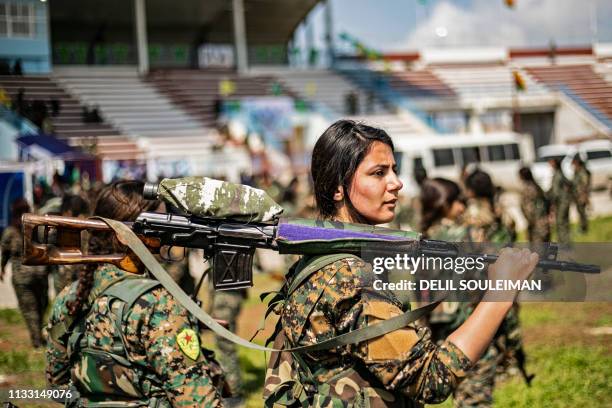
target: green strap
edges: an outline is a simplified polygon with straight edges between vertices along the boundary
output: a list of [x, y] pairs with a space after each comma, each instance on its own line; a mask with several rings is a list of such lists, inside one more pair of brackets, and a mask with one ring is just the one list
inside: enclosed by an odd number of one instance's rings
[[147, 269], [151, 272], [176, 300], [205, 325], [216, 334], [236, 344], [256, 350], [268, 352], [309, 352], [334, 348], [345, 345], [359, 343], [385, 334], [404, 327], [410, 323], [424, 316], [436, 307], [441, 301], [435, 302], [420, 308], [378, 323], [341, 335], [320, 343], [287, 349], [277, 349], [265, 347], [248, 341], [227, 330], [206, 313], [188, 296], [182, 290], [157, 261], [142, 242], [129, 227], [119, 221], [98, 217], [94, 217], [105, 222], [114, 230], [119, 241], [131, 249], [139, 258]]
[[137, 300], [144, 294], [156, 287], [162, 284], [158, 281], [142, 277], [141, 279], [134, 279], [124, 280], [117, 284], [111, 286], [101, 293], [102, 295], [111, 296], [122, 300], [126, 305], [129, 310]]
[[307, 256], [302, 258], [296, 269], [296, 276], [292, 279], [286, 295], [289, 296], [303, 284], [312, 274], [328, 265], [340, 260], [348, 258], [356, 258], [355, 255], [342, 253], [338, 254], [331, 254], [312, 257]]

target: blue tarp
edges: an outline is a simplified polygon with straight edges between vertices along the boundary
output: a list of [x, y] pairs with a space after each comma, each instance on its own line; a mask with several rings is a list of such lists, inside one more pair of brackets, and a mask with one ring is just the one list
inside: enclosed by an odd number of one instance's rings
[[38, 134], [40, 135], [26, 135], [18, 137], [16, 140], [22, 150], [34, 145], [44, 149], [56, 157], [65, 160], [82, 160], [93, 159], [92, 157], [70, 146], [65, 142], [50, 135]]

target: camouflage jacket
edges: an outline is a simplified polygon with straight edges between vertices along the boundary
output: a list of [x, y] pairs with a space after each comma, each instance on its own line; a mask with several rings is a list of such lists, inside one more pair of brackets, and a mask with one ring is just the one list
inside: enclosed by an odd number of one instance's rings
[[[2, 257], [10, 260], [12, 267], [12, 283], [15, 285], [25, 284], [24, 285], [30, 284], [40, 279], [47, 279], [48, 271], [47, 267], [43, 266], [30, 266], [22, 265], [21, 260], [23, 249], [23, 241], [22, 234], [16, 227], [8, 226], [3, 232], [0, 242]], [[3, 258], [3, 263], [6, 261]]]
[[515, 234], [513, 220], [503, 220], [504, 216], [498, 216], [494, 211], [490, 203], [487, 199], [479, 198], [472, 198], [467, 201], [465, 213], [463, 215], [462, 224], [469, 229], [468, 236], [470, 241], [483, 243], [490, 242], [498, 244], [511, 243], [514, 239]]
[[572, 183], [568, 180], [560, 169], [556, 169], [554, 172], [551, 184], [551, 187], [548, 193], [551, 204], [555, 206], [561, 206], [568, 205], [571, 200], [573, 195], [572, 188]]
[[426, 236], [431, 239], [455, 242], [467, 241], [468, 230], [465, 226], [457, 222], [447, 218], [443, 218], [443, 219], [429, 227], [426, 232]]
[[[382, 407], [411, 407], [420, 406], [424, 403], [440, 403], [448, 397], [470, 366], [470, 362], [463, 352], [449, 341], [437, 346], [431, 341], [429, 328], [413, 325], [365, 342], [301, 355], [302, 362], [306, 367], [297, 369], [299, 376], [311, 378], [311, 382], [304, 385], [310, 394], [307, 406], [328, 407], [354, 407], [359, 406]], [[401, 305], [391, 292], [373, 290], [373, 275], [370, 265], [357, 258], [345, 258], [321, 268], [313, 274], [287, 298], [282, 308], [280, 319], [281, 334], [285, 348], [322, 342], [331, 338], [381, 321], [402, 313]], [[275, 365], [271, 360], [267, 374], [265, 395], [270, 393], [275, 385], [275, 377], [279, 381], [291, 371], [291, 364], [281, 362]], [[320, 288], [324, 288], [319, 297]], [[291, 271], [288, 280], [292, 279]]]
[[574, 194], [576, 201], [579, 205], [588, 205], [589, 201], [590, 188], [591, 180], [591, 175], [586, 169], [582, 168], [575, 172], [573, 183]]
[[530, 225], [534, 225], [538, 220], [542, 218], [546, 219], [548, 213], [546, 200], [542, 191], [532, 182], [522, 183], [521, 198], [521, 210], [527, 221]]
[[[45, 334], [48, 339], [46, 376], [50, 385], [59, 386], [72, 383], [80, 393], [79, 406], [95, 406], [95, 402], [104, 402], [124, 406], [120, 403], [140, 401], [139, 406], [145, 406], [153, 400], [162, 401], [160, 406], [199, 407], [217, 407], [222, 405], [218, 389], [221, 373], [212, 353], [200, 347], [198, 327], [185, 309], [162, 286], [156, 286], [139, 297], [130, 308], [124, 308], [125, 303], [104, 293], [101, 288], [108, 287], [111, 282], [124, 279], [128, 273], [111, 265], [103, 265], [96, 269], [92, 291], [94, 299], [90, 299], [83, 315], [71, 324], [66, 303], [75, 298], [78, 281], [67, 287], [56, 298]], [[82, 334], [76, 343], [70, 336], [81, 323]], [[55, 329], [68, 324], [68, 332]]]

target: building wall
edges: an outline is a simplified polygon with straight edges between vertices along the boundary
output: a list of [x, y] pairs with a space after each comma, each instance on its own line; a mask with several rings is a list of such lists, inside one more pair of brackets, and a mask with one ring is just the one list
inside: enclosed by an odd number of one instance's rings
[[35, 28], [32, 36], [28, 37], [16, 35], [9, 36], [5, 33], [0, 33], [0, 59], [8, 61], [11, 67], [17, 58], [21, 58], [24, 74], [39, 73], [50, 73], [51, 67], [50, 42], [48, 24], [48, 2], [42, 2], [39, 0], [0, 0], [0, 5], [31, 5], [34, 10], [34, 24]]

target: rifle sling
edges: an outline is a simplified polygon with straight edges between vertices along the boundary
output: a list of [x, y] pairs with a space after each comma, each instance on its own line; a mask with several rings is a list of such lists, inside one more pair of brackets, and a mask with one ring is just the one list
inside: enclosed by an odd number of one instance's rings
[[349, 332], [319, 343], [287, 349], [276, 349], [263, 346], [250, 342], [240, 337], [223, 327], [197, 305], [178, 285], [167, 273], [157, 261], [143, 243], [128, 226], [118, 221], [101, 217], [94, 217], [107, 223], [115, 232], [119, 241], [130, 248], [137, 257], [142, 261], [144, 265], [170, 294], [194, 316], [217, 335], [244, 347], [267, 352], [308, 352], [329, 349], [350, 344], [355, 344], [381, 336], [385, 334], [405, 327], [409, 324], [431, 312], [442, 300], [435, 301], [425, 306], [386, 320], [382, 322]]

